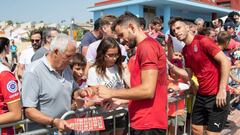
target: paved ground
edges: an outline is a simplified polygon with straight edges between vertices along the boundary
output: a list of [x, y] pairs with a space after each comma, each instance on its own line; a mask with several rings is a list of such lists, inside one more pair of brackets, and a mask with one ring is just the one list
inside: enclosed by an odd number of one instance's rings
[[228, 118], [229, 122], [230, 122], [228, 127], [223, 130], [221, 134], [222, 135], [240, 135], [240, 111], [236, 109], [233, 111], [232, 111]]

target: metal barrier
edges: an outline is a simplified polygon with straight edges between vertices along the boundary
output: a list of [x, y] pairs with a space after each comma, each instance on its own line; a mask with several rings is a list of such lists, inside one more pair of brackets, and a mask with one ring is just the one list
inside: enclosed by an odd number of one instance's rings
[[[84, 113], [88, 112], [92, 112], [90, 113], [91, 115], [89, 116], [93, 117], [98, 116], [103, 116], [104, 120], [106, 120], [106, 118], [112, 119], [113, 121], [113, 135], [115, 135], [116, 127], [116, 117], [118, 117], [118, 115], [123, 114], [127, 114], [128, 112], [127, 110], [123, 109], [117, 110], [113, 110], [109, 112], [99, 112], [100, 109], [101, 111], [101, 107], [90, 106], [92, 107], [84, 108], [80, 108], [75, 111], [69, 111], [64, 114], [62, 114], [64, 115], [60, 118], [66, 120], [70, 116], [76, 114]], [[128, 128], [128, 133], [130, 133], [130, 128]], [[67, 133], [62, 133], [65, 134]]]
[[47, 128], [41, 129], [30, 131], [29, 131], [22, 133], [16, 134], [19, 135], [39, 135], [52, 133], [58, 130], [57, 129], [56, 127], [52, 128]]
[[[71, 115], [86, 112], [92, 112], [91, 115], [92, 116], [103, 116], [104, 118], [111, 117], [112, 115], [113, 123], [113, 131], [117, 130], [116, 129], [116, 119], [115, 119], [117, 115], [122, 113], [126, 114], [127, 112], [128, 111], [124, 109], [118, 110], [114, 110], [110, 112], [103, 112], [99, 113], [93, 112], [100, 109], [100, 107], [90, 106], [92, 107], [84, 108], [80, 108], [75, 111], [69, 111], [63, 114], [64, 115], [60, 118], [63, 119], [65, 119]], [[31, 131], [27, 131], [23, 133], [19, 133], [18, 135], [31, 135], [48, 134], [58, 130], [56, 129], [58, 128], [55, 127], [51, 128], [45, 128]], [[15, 127], [16, 125], [33, 123], [34, 122], [28, 119], [25, 119], [23, 120], [11, 123], [5, 124], [1, 124], [0, 127], [0, 135], [1, 135], [2, 131], [1, 133], [2, 128], [11, 127]], [[168, 101], [169, 102], [173, 103], [174, 101], [176, 104], [176, 110], [178, 110], [178, 103], [179, 99], [184, 99], [186, 96], [186, 94], [181, 95], [178, 93], [177, 92], [175, 97], [170, 97]], [[176, 113], [175, 122], [175, 135], [177, 135], [177, 127], [178, 127], [177, 123], [178, 123], [177, 115]], [[240, 95], [238, 95], [230, 101], [230, 105], [231, 104], [240, 98]], [[186, 130], [186, 124], [184, 124], [184, 135], [187, 135]], [[130, 133], [130, 126], [128, 126], [128, 133]], [[191, 135], [191, 131], [190, 130], [190, 135]], [[115, 135], [115, 132], [112, 133]], [[26, 128], [27, 130], [27, 125]], [[16, 134], [15, 132], [14, 134]]]
[[[48, 134], [50, 132], [57, 131], [57, 128], [53, 127], [55, 128], [45, 128], [31, 131], [27, 131], [23, 133], [19, 133], [16, 135], [33, 135]], [[19, 121], [6, 124], [1, 124], [0, 127], [0, 135], [2, 134], [2, 128], [13, 127], [14, 131], [14, 135], [16, 134], [15, 131], [15, 126], [18, 125], [24, 124], [24, 125], [31, 123], [32, 123], [34, 122], [28, 119], [24, 119]], [[27, 130], [28, 128], [29, 127], [25, 126], [26, 128]]]
[[[188, 90], [181, 91], [181, 95], [179, 92], [180, 91], [176, 91], [172, 89], [171, 91], [170, 89], [170, 93], [174, 93], [175, 96], [168, 97], [168, 103], [175, 103], [176, 108], [176, 112], [178, 111], [178, 106], [179, 100], [184, 99], [184, 102], [187, 95], [188, 96], [191, 94], [186, 94], [186, 91]], [[177, 133], [178, 129], [178, 113], [176, 113], [175, 120], [175, 124], [174, 133], [176, 135], [179, 133]], [[184, 127], [183, 135], [187, 135], [186, 128], [187, 124], [186, 123], [187, 118], [186, 120], [185, 118]], [[186, 108], [186, 105], [185, 106]]]

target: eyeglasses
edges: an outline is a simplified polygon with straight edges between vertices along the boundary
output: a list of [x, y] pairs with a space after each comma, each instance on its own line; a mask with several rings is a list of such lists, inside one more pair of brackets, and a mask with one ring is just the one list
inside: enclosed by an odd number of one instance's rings
[[106, 54], [105, 56], [109, 58], [114, 58], [115, 59], [119, 58], [119, 55], [117, 54]]
[[34, 43], [34, 42], [38, 43], [40, 40], [41, 39], [31, 39], [31, 42]]

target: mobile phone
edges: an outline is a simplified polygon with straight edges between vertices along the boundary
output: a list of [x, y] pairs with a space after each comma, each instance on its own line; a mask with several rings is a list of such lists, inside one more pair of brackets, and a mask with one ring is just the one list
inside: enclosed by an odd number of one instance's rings
[[124, 62], [126, 58], [126, 56], [122, 56], [121, 59], [122, 62]]
[[11, 69], [11, 72], [14, 72], [17, 66], [17, 65], [18, 64], [14, 63]]

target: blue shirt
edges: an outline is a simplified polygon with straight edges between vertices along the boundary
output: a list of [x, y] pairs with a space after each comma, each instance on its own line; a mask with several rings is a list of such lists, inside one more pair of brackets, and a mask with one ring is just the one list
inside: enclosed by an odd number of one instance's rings
[[81, 46], [88, 46], [92, 43], [98, 40], [98, 38], [94, 36], [92, 32], [87, 32], [83, 37], [81, 41]]
[[16, 52], [17, 50], [17, 46], [15, 45], [11, 45], [10, 48], [10, 52]]

